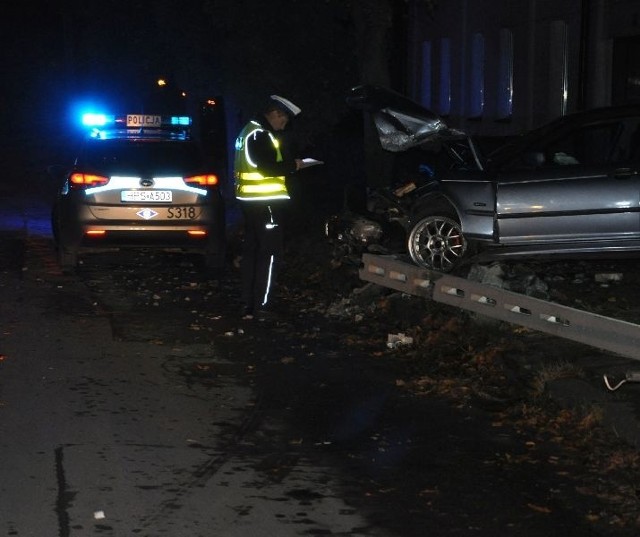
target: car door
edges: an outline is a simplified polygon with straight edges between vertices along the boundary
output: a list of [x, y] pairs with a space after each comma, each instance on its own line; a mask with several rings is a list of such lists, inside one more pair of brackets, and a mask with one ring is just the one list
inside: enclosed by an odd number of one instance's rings
[[574, 243], [578, 246], [593, 242], [638, 240], [640, 236], [640, 167], [636, 147], [640, 147], [640, 117], [628, 117], [577, 126], [536, 141], [514, 160], [498, 172], [496, 187], [496, 229], [498, 241], [505, 245], [541, 243]]

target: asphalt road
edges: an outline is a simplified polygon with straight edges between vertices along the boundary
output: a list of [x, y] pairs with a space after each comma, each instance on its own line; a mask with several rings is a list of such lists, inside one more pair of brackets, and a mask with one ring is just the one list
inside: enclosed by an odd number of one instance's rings
[[[341, 477], [331, 468], [271, 446], [262, 436], [273, 435], [284, 426], [276, 415], [265, 416], [261, 394], [252, 385], [255, 372], [250, 360], [232, 360], [215, 342], [216, 337], [230, 337], [226, 331], [196, 327], [190, 317], [196, 306], [183, 307], [188, 296], [163, 304], [163, 293], [175, 294], [177, 289], [199, 293], [202, 285], [183, 280], [184, 262], [172, 258], [148, 264], [148, 256], [123, 266], [107, 255], [86, 264], [76, 277], [63, 276], [56, 267], [38, 208], [31, 207], [22, 211], [24, 227], [4, 234], [2, 242], [2, 368], [0, 379], [1, 440], [0, 533], [7, 535], [59, 536], [82, 535], [300, 535], [301, 528], [322, 533], [327, 527], [347, 535], [354, 528], [368, 526], [364, 517], [332, 492]], [[130, 283], [160, 278], [160, 286], [145, 305], [137, 300], [146, 294], [129, 289]], [[200, 323], [214, 326], [227, 297], [216, 294]], [[168, 265], [172, 274], [162, 271]]]
[[237, 284], [232, 270], [225, 280], [211, 280], [193, 261], [175, 253], [101, 253], [86, 259], [75, 276], [63, 275], [56, 266], [48, 226], [46, 197], [5, 195], [0, 212], [0, 287], [3, 297], [0, 308], [0, 534], [22, 536], [140, 535], [145, 536], [300, 536], [304, 535], [423, 536], [541, 536], [634, 535], [611, 524], [596, 493], [585, 493], [573, 459], [555, 443], [533, 445], [527, 434], [497, 420], [490, 409], [456, 405], [440, 397], [413, 397], [397, 386], [398, 364], [386, 350], [344, 344], [350, 333], [366, 333], [367, 329], [297, 308], [276, 321], [244, 323], [238, 318]]

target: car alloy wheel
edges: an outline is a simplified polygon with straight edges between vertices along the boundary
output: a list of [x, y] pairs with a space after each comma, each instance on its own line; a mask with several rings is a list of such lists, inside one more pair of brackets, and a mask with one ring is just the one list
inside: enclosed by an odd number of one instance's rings
[[459, 264], [467, 249], [467, 242], [462, 233], [460, 224], [452, 218], [444, 216], [427, 216], [419, 221], [413, 228], [408, 239], [408, 251], [413, 261], [419, 265], [430, 269], [445, 272], [451, 271]]

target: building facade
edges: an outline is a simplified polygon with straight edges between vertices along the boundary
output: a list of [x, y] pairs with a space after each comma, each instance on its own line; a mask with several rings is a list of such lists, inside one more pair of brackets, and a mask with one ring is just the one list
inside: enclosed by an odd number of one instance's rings
[[409, 71], [408, 92], [412, 98], [445, 118], [450, 126], [462, 129], [471, 134], [498, 136], [514, 135], [571, 112], [606, 105], [640, 102], [640, 0], [442, 0], [430, 16], [421, 0], [412, 0], [409, 19]]

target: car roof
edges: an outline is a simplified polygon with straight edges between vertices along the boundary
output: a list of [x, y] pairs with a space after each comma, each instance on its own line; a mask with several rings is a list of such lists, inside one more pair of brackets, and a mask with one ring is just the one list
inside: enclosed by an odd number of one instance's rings
[[190, 134], [181, 130], [151, 129], [106, 129], [91, 133], [88, 137], [89, 141], [115, 140], [128, 141], [178, 141], [182, 142], [191, 140]]

